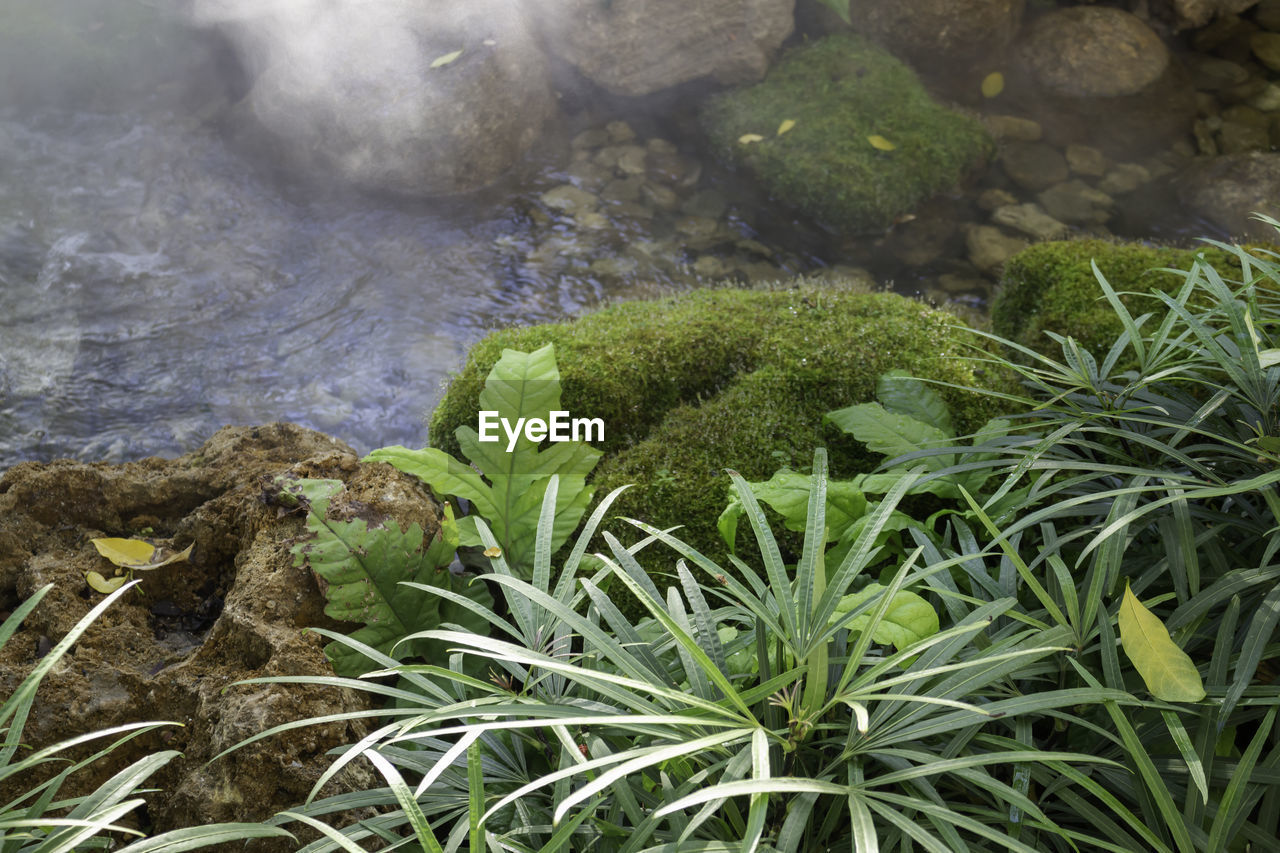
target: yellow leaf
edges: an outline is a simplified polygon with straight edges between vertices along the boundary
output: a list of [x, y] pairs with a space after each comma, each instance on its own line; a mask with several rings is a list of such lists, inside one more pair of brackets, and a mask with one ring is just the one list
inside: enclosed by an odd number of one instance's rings
[[162, 555], [158, 549], [149, 562], [144, 565], [133, 566], [132, 568], [147, 570], [151, 570], [174, 563], [187, 560], [189, 558], [194, 546], [194, 542], [181, 552], [174, 553], [167, 556]]
[[104, 578], [101, 574], [95, 571], [88, 571], [85, 575], [86, 580], [92, 589], [100, 593], [109, 594], [115, 591], [129, 579], [124, 576], [116, 577], [109, 579]]
[[155, 551], [154, 546], [142, 540], [118, 538], [96, 538], [91, 540], [100, 554], [115, 565], [127, 568], [134, 568], [148, 564]]
[[896, 149], [896, 145], [884, 137], [879, 135], [871, 135], [867, 137], [868, 142], [876, 149], [884, 151], [891, 151]]
[[439, 57], [432, 61], [429, 67], [433, 69], [447, 65], [453, 62], [459, 58], [463, 52], [462, 50], [457, 50]]
[[763, 141], [764, 137], [758, 134], [748, 133], [750, 134], [745, 134], [739, 137], [738, 142], [741, 144], [748, 144]]
[[485, 557], [494, 558], [499, 557], [503, 554], [501, 548], [494, 546], [485, 549], [483, 553]]
[[998, 72], [992, 72], [985, 77], [981, 84], [981, 91], [984, 97], [989, 98], [993, 98], [1001, 94], [1004, 88], [1004, 78], [1002, 73]]
[[781, 136], [791, 130], [796, 125], [796, 121], [793, 119], [787, 119], [782, 121], [777, 131], [777, 136]]
[[1195, 702], [1204, 698], [1206, 694], [1201, 678], [1192, 660], [1171, 638], [1164, 624], [1135, 597], [1127, 584], [1118, 615], [1121, 643], [1126, 653], [1151, 693], [1158, 700], [1173, 702]]

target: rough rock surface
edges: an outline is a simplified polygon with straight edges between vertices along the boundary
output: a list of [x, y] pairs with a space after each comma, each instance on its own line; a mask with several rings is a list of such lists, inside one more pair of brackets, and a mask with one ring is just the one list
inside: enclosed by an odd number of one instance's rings
[[1259, 0], [1155, 0], [1150, 7], [1151, 14], [1159, 20], [1167, 22], [1177, 31], [1204, 26], [1217, 17], [1241, 12], [1255, 5]]
[[1256, 151], [1201, 159], [1174, 180], [1178, 200], [1191, 213], [1205, 219], [1235, 237], [1273, 243], [1277, 238], [1276, 229], [1252, 218], [1254, 212], [1280, 218], [1280, 154]]
[[[56, 643], [101, 597], [86, 586], [84, 571], [111, 571], [88, 540], [101, 536], [136, 536], [149, 527], [151, 541], [179, 549], [195, 545], [190, 560], [141, 574], [140, 594], [128, 594], [96, 621], [68, 656], [44, 680], [23, 741], [37, 746], [113, 725], [147, 719], [183, 722], [134, 741], [113, 753], [85, 783], [95, 786], [125, 764], [162, 747], [185, 753], [149, 781], [162, 790], [148, 796], [151, 831], [222, 820], [257, 820], [301, 802], [330, 760], [325, 751], [363, 735], [357, 725], [333, 724], [265, 740], [206, 765], [221, 750], [274, 725], [311, 716], [366, 708], [364, 696], [351, 691], [282, 685], [228, 686], [242, 679], [267, 676], [332, 674], [318, 636], [303, 631], [309, 627], [349, 628], [323, 615], [324, 600], [310, 571], [294, 566], [290, 546], [303, 530], [303, 517], [274, 502], [273, 478], [279, 474], [340, 478], [348, 485], [330, 512], [372, 518], [394, 516], [404, 525], [417, 521], [429, 534], [438, 527], [436, 504], [418, 482], [386, 465], [360, 465], [352, 449], [329, 437], [289, 424], [222, 429], [196, 452], [173, 460], [153, 458], [117, 466], [62, 461], [18, 464], [0, 476], [0, 609], [8, 610], [48, 582], [55, 586], [0, 652], [0, 691], [8, 696], [50, 642]], [[367, 771], [358, 770], [344, 784], [371, 785]], [[257, 850], [293, 850], [293, 846], [263, 846]]]
[[265, 5], [238, 0], [198, 0], [197, 9], [203, 21], [223, 28], [235, 42], [256, 78], [238, 116], [250, 126], [260, 126], [284, 163], [326, 177], [336, 174], [359, 187], [408, 195], [450, 194], [481, 188], [509, 169], [527, 152], [557, 108], [548, 67], [521, 0], [469, 0], [465, 3], [422, 3], [411, 0], [380, 0], [376, 3], [298, 3]]
[[778, 48], [794, 27], [794, 0], [642, 0], [526, 0], [553, 54], [573, 65], [590, 80], [616, 94], [632, 96], [644, 95], [707, 76], [726, 84], [753, 82], [761, 78]]
[[855, 31], [865, 34], [897, 55], [912, 62], [922, 74], [927, 74], [941, 62], [945, 67], [957, 63], [967, 64], [979, 59], [990, 60], [1010, 44], [1020, 25], [1025, 7], [1024, 0], [871, 0], [852, 0], [850, 15]]

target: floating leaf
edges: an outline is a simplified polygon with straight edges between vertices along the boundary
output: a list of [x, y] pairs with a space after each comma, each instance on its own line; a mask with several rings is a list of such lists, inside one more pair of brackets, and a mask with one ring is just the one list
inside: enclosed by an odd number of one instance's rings
[[867, 138], [868, 142], [876, 149], [884, 151], [890, 151], [895, 150], [897, 146], [892, 142], [880, 135], [869, 135]]
[[496, 558], [502, 556], [502, 549], [496, 546], [490, 546], [484, 550], [483, 555], [489, 558]]
[[122, 575], [108, 579], [96, 571], [88, 571], [85, 575], [86, 580], [92, 589], [100, 593], [109, 594], [120, 588], [125, 583], [130, 579], [126, 576]]
[[115, 565], [126, 568], [133, 568], [148, 565], [156, 549], [153, 545], [142, 540], [119, 538], [96, 538], [91, 540], [100, 554]]
[[983, 96], [987, 98], [993, 98], [1001, 94], [1004, 88], [1004, 78], [1002, 73], [998, 72], [992, 72], [985, 77], [981, 84], [981, 91]]
[[796, 124], [796, 120], [792, 119], [786, 119], [780, 123], [776, 136], [780, 136], [790, 131]]
[[490, 46], [488, 47], [496, 46], [497, 41], [493, 39], [486, 39], [481, 43], [485, 46]]
[[748, 133], [739, 137], [738, 142], [741, 144], [748, 144], [763, 141], [764, 137], [758, 134]]
[[462, 50], [457, 50], [439, 57], [432, 61], [429, 67], [433, 69], [447, 65], [453, 62], [459, 58], [463, 52]]
[[1187, 654], [1173, 642], [1164, 624], [1137, 599], [1127, 585], [1119, 611], [1119, 627], [1121, 643], [1126, 653], [1151, 693], [1156, 699], [1173, 702], [1194, 702], [1203, 699], [1206, 693], [1196, 667]]

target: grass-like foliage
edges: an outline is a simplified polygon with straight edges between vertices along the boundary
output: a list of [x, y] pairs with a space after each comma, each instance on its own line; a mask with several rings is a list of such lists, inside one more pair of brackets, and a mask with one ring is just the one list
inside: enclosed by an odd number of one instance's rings
[[[170, 750], [149, 754], [111, 776], [88, 795], [66, 796], [64, 788], [130, 740], [161, 727], [181, 724], [170, 722], [137, 722], [92, 732], [34, 750], [23, 745], [22, 738], [41, 681], [55, 668], [97, 617], [139, 582], [133, 581], [104, 598], [48, 652], [0, 706], [0, 780], [9, 786], [33, 778], [41, 780], [0, 805], [0, 850], [4, 853], [58, 853], [107, 847], [112, 835], [135, 838], [120, 853], [176, 853], [231, 841], [291, 835], [284, 830], [259, 824], [216, 824], [172, 831], [148, 838], [126, 825], [128, 817], [146, 804], [139, 786], [180, 753]], [[49, 584], [27, 599], [0, 626], [0, 646], [4, 646], [51, 589]]]

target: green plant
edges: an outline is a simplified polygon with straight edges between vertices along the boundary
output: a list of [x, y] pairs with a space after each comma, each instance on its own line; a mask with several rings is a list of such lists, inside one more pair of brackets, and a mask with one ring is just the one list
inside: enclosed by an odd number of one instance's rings
[[[343, 753], [325, 777], [362, 756], [382, 773], [386, 788], [313, 801], [277, 819], [312, 824], [326, 835], [306, 850], [357, 850], [374, 838], [436, 850], [472, 849], [641, 851], [893, 849], [916, 843], [929, 850], [1034, 850], [1038, 838], [1093, 841], [1089, 833], [1061, 830], [1044, 814], [1044, 801], [1021, 783], [1031, 765], [1088, 785], [1075, 763], [1100, 765], [1095, 757], [1036, 749], [1018, 741], [1022, 718], [1049, 711], [1070, 722], [1070, 709], [1098, 701], [1133, 702], [1124, 691], [1043, 689], [1026, 695], [1016, 685], [1036, 681], [1059, 649], [1061, 633], [1007, 622], [1013, 598], [974, 607], [948, 628], [893, 652], [875, 643], [876, 634], [897, 593], [949, 568], [921, 564], [919, 550], [897, 568], [890, 583], [849, 606], [845, 596], [866, 566], [874, 538], [911, 480], [898, 483], [840, 566], [824, 565], [825, 454], [815, 456], [804, 551], [794, 578], [787, 575], [760, 508], [744, 480], [733, 478], [762, 549], [757, 567], [735, 560], [742, 582], [668, 533], [637, 523], [647, 536], [630, 548], [604, 533], [609, 552], [591, 577], [577, 575], [587, 544], [617, 493], [598, 506], [558, 575], [551, 573], [556, 480], [549, 483], [539, 521], [532, 580], [523, 580], [497, 556], [489, 579], [503, 587], [512, 610], [509, 621], [458, 595], [454, 599], [491, 622], [497, 637], [442, 630], [422, 633], [457, 649], [447, 665], [408, 666], [348, 639], [334, 636], [387, 668], [368, 677], [397, 674], [416, 691], [400, 691], [367, 679], [340, 683], [401, 701], [386, 723]], [[661, 594], [634, 556], [657, 539], [679, 552], [678, 585]], [[652, 619], [646, 640], [601, 589], [608, 577], [639, 597]], [[383, 812], [339, 830], [320, 819], [376, 803]], [[746, 649], [755, 657], [755, 671], [734, 675], [726, 661]], [[481, 659], [493, 667], [488, 682], [465, 675], [464, 658]], [[697, 583], [685, 559], [706, 574], [707, 586]], [[477, 525], [483, 542], [497, 542], [482, 523]], [[721, 639], [723, 627], [734, 628], [728, 648]], [[258, 737], [309, 724], [301, 720]]]
[[[339, 480], [304, 479], [281, 482], [280, 489], [306, 510], [306, 527], [312, 537], [300, 541], [292, 548], [296, 565], [307, 565], [321, 580], [327, 602], [325, 614], [336, 619], [364, 624], [350, 637], [388, 654], [404, 636], [445, 624], [457, 624], [474, 631], [484, 631], [486, 623], [439, 595], [424, 595], [401, 586], [401, 581], [412, 581], [420, 587], [449, 590], [468, 596], [488, 606], [493, 602], [484, 586], [467, 582], [473, 576], [449, 571], [458, 545], [457, 527], [447, 506], [439, 532], [424, 544], [424, 531], [415, 522], [405, 531], [391, 518], [371, 527], [363, 517], [346, 520], [328, 518], [331, 499], [343, 488]], [[339, 676], [357, 676], [369, 668], [367, 659], [341, 644], [331, 643], [324, 649]], [[432, 658], [438, 649], [426, 641], [408, 644], [399, 650], [403, 656]]]
[[[143, 834], [120, 822], [145, 804], [139, 786], [180, 753], [169, 749], [146, 756], [110, 777], [89, 794], [67, 797], [62, 790], [126, 742], [161, 727], [180, 723], [140, 722], [100, 730], [27, 752], [21, 741], [41, 680], [62, 662], [67, 653], [95, 619], [138, 582], [133, 580], [102, 599], [48, 652], [0, 706], [0, 726], [4, 736], [0, 748], [0, 783], [45, 777], [0, 807], [0, 850], [4, 853], [54, 853], [107, 847], [109, 832], [138, 837]], [[272, 837], [293, 837], [287, 832], [275, 827], [241, 823], [211, 825], [171, 831], [149, 838], [139, 838], [121, 849], [121, 853], [174, 853], [237, 840]], [[22, 622], [38, 605], [53, 586], [47, 584], [26, 600], [0, 625], [0, 647], [9, 641]], [[85, 755], [84, 749], [103, 740], [107, 744]]]
[[[545, 448], [522, 432], [516, 439], [485, 442], [472, 426], [458, 426], [454, 433], [459, 446], [474, 467], [466, 465], [438, 448], [412, 450], [396, 446], [373, 451], [365, 461], [384, 461], [422, 480], [438, 493], [468, 500], [475, 512], [458, 520], [459, 543], [464, 546], [481, 546], [476, 524], [481, 517], [492, 527], [507, 563], [526, 576], [532, 571], [532, 542], [544, 491], [552, 476], [559, 476], [561, 485], [554, 522], [554, 544], [559, 548], [575, 530], [592, 498], [593, 490], [585, 481], [602, 453], [581, 441], [562, 441]], [[560, 380], [553, 345], [549, 344], [529, 354], [506, 349], [491, 370], [478, 397], [478, 411], [497, 412], [497, 417], [514, 425], [538, 418], [546, 422], [553, 411], [562, 411]]]

